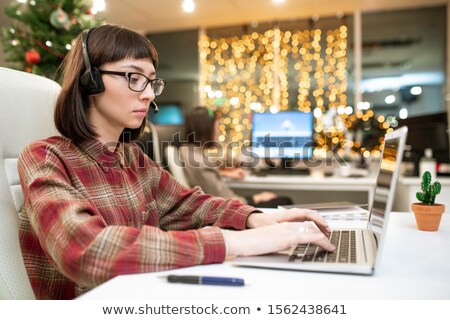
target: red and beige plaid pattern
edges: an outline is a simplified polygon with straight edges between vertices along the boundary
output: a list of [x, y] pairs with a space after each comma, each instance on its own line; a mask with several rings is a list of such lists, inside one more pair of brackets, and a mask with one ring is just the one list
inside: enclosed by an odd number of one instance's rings
[[71, 299], [117, 275], [157, 271], [203, 264], [223, 262], [225, 258], [225, 244], [220, 228], [244, 229], [248, 215], [256, 209], [235, 199], [227, 200], [206, 195], [198, 188], [188, 189], [177, 182], [169, 173], [158, 166], [133, 143], [120, 145], [115, 152], [108, 151], [105, 145], [96, 140], [85, 142], [78, 146], [64, 137], [54, 137], [36, 142], [26, 148], [19, 159], [19, 172], [25, 199], [24, 207], [20, 214], [20, 241], [27, 272], [37, 299]]

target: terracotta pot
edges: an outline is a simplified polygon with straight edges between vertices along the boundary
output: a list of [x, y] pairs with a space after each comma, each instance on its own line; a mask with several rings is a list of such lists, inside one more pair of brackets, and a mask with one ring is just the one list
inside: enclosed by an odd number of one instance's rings
[[441, 204], [427, 205], [420, 203], [411, 203], [411, 208], [414, 213], [418, 229], [424, 231], [437, 231], [439, 227], [442, 215], [445, 210], [445, 205]]

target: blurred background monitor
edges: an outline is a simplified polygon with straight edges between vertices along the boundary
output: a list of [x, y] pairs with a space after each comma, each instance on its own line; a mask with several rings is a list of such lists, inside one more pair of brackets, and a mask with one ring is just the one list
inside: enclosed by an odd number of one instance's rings
[[408, 126], [408, 130], [407, 145], [411, 146], [411, 150], [417, 160], [424, 155], [424, 150], [430, 147], [433, 151], [433, 158], [435, 158], [438, 163], [450, 163], [449, 150], [449, 140], [448, 129], [447, 112], [442, 112], [440, 113], [430, 114], [426, 115], [411, 117], [404, 119], [398, 119], [398, 127], [405, 125]]
[[300, 159], [308, 159], [312, 157], [313, 153], [313, 114], [309, 112], [308, 113], [297, 111], [284, 111], [275, 113], [252, 113], [252, 127], [251, 138], [252, 152], [260, 158]]
[[156, 114], [150, 112], [149, 119], [153, 124], [158, 125], [182, 125], [184, 122], [184, 118], [182, 110], [181, 105], [177, 103], [157, 103], [159, 110]]

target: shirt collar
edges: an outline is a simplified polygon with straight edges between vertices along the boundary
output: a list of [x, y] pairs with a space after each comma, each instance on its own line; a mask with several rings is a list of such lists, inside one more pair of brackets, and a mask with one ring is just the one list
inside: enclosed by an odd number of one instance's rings
[[108, 147], [98, 140], [95, 139], [85, 141], [80, 144], [80, 149], [82, 149], [88, 156], [94, 160], [104, 169], [118, 168], [123, 167], [124, 163], [124, 148], [123, 143], [119, 142], [114, 152], [108, 150]]

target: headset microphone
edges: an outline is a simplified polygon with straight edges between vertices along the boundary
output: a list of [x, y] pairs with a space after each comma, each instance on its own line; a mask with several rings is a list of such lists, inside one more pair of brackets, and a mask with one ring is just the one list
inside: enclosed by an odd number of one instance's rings
[[151, 101], [150, 105], [153, 109], [155, 114], [157, 113], [159, 109], [157, 105], [154, 101]]

